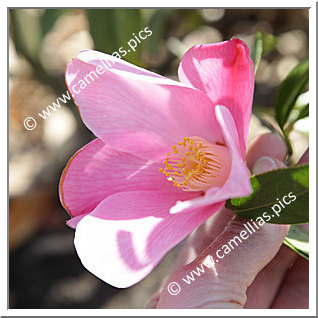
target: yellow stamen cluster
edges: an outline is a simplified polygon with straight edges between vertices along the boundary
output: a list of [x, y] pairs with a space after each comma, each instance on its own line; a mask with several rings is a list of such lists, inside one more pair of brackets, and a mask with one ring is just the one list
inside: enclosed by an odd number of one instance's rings
[[225, 182], [224, 176], [227, 177], [229, 173], [229, 153], [226, 147], [217, 145], [212, 145], [200, 137], [184, 137], [183, 141], [171, 147], [172, 151], [167, 153], [167, 157], [164, 161], [165, 168], [160, 168], [161, 172], [166, 175], [168, 181], [173, 182], [173, 185], [185, 191], [203, 191], [209, 188], [213, 185], [219, 185]]

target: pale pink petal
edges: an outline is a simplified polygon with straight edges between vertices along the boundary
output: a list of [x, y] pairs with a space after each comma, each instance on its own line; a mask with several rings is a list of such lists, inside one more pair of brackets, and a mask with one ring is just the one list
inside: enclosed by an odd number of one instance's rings
[[[91, 142], [79, 150], [69, 161], [61, 176], [60, 187], [60, 198], [63, 205], [68, 212], [74, 217], [90, 212], [104, 199], [108, 196], [118, 192], [136, 190], [162, 190], [166, 189], [179, 194], [183, 191], [175, 188], [166, 179], [166, 178], [159, 170], [162, 165], [161, 161], [157, 162], [153, 162], [133, 155], [133, 154], [119, 151], [106, 146], [100, 139], [96, 139]], [[77, 224], [77, 219], [67, 223], [72, 227]]]
[[228, 148], [230, 149], [232, 157], [232, 167], [231, 172], [229, 178], [225, 184], [220, 191], [214, 189], [210, 189], [206, 195], [216, 196], [214, 195], [220, 196], [221, 200], [224, 199], [246, 196], [250, 194], [252, 190], [250, 182], [250, 176], [249, 171], [244, 160], [244, 156], [240, 155], [239, 143], [236, 129], [234, 121], [232, 116], [230, 112], [227, 107], [223, 106], [216, 106], [216, 116], [222, 130], [224, 139]]
[[[75, 236], [75, 246], [78, 254], [84, 266], [95, 275], [109, 284], [121, 288], [128, 287], [138, 282], [146, 276], [157, 264], [165, 254], [169, 250], [189, 234], [193, 230], [218, 210], [221, 206], [220, 204], [195, 210], [186, 214], [178, 215], [169, 215], [169, 209], [174, 203], [177, 198], [175, 194], [168, 192], [142, 191], [138, 192], [125, 192], [115, 194], [102, 201], [90, 215], [86, 216], [78, 223]], [[188, 195], [183, 193], [179, 198], [184, 199]]]
[[[101, 52], [95, 56], [95, 51], [83, 51], [67, 65], [66, 80], [70, 91], [79, 109], [84, 122], [94, 133], [106, 143], [114, 148], [132, 152], [148, 158], [153, 158], [178, 141], [182, 141], [184, 136], [199, 136], [211, 142], [221, 141], [221, 135], [216, 123], [214, 108], [209, 98], [200, 91], [184, 84], [159, 76], [152, 75], [153, 73], [138, 69], [129, 63], [115, 65], [96, 77], [96, 67], [101, 65], [100, 58]], [[86, 77], [91, 83], [79, 92], [79, 82]], [[109, 59], [109, 55], [103, 54], [105, 60]], [[87, 74], [94, 78], [93, 82]]]
[[250, 178], [249, 171], [240, 152], [238, 137], [234, 121], [229, 110], [224, 106], [216, 106], [216, 116], [222, 131], [225, 142], [231, 153], [231, 171], [227, 181], [222, 187], [213, 187], [206, 191], [205, 196], [182, 202], [179, 202], [171, 208], [170, 213], [174, 214], [181, 212], [185, 212], [191, 209], [200, 207], [218, 202], [224, 201], [230, 198], [242, 197], [250, 194], [252, 190], [250, 182]]
[[114, 70], [119, 70], [123, 71], [138, 74], [136, 75], [141, 75], [164, 79], [164, 77], [160, 75], [125, 61], [125, 60], [97, 51], [91, 50], [81, 50], [77, 56], [80, 60], [89, 64], [92, 64], [96, 66], [102, 66], [106, 68], [111, 68]]
[[208, 95], [215, 105], [226, 105], [231, 112], [235, 122], [240, 142], [241, 150], [245, 153], [247, 139], [251, 113], [254, 87], [254, 66], [249, 54], [249, 49], [243, 41], [234, 38], [228, 41], [212, 44], [193, 46], [183, 57], [178, 70], [180, 80], [185, 83], [190, 84], [204, 92]]

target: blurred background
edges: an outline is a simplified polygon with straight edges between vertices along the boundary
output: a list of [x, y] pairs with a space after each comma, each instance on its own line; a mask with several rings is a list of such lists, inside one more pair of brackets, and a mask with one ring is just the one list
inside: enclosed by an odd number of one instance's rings
[[[195, 44], [218, 42], [229, 39], [233, 36], [243, 39], [252, 50], [254, 43], [254, 33], [259, 30], [266, 34], [263, 58], [257, 74], [250, 138], [267, 130], [260, 118], [264, 118], [271, 124], [276, 89], [292, 68], [308, 56], [308, 10], [302, 9], [135, 9], [101, 9], [97, 10], [71, 9], [10, 9], [9, 14], [9, 230], [9, 308], [142, 308], [149, 297], [159, 287], [162, 280], [169, 271], [181, 245], [170, 252], [153, 272], [139, 284], [124, 290], [115, 288], [104, 283], [83, 268], [73, 246], [74, 231], [65, 225], [68, 216], [58, 200], [58, 184], [61, 173], [67, 161], [76, 150], [95, 137], [84, 125], [74, 105], [71, 101], [54, 111], [45, 120], [37, 116], [67, 90], [64, 79], [65, 65], [80, 49], [95, 49], [111, 54], [130, 40], [133, 35], [148, 26], [153, 34], [139, 44], [135, 52], [128, 53], [124, 59], [170, 78], [177, 79], [177, 66], [184, 52]], [[297, 122], [290, 136], [295, 150], [293, 157], [294, 162], [308, 146], [308, 124], [304, 119]], [[31, 116], [38, 120], [34, 130], [27, 130], [23, 124], [25, 118]]]

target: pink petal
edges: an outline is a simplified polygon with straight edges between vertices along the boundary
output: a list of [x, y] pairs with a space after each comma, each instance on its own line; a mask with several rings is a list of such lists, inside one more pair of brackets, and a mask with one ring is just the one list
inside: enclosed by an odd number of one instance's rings
[[[105, 61], [112, 58], [108, 55], [92, 51], [85, 51], [80, 53], [67, 65], [66, 79], [69, 89], [79, 109], [84, 122], [93, 132], [107, 144], [115, 148], [135, 153], [149, 158], [153, 158], [165, 151], [167, 146], [183, 140], [184, 136], [199, 136], [211, 142], [221, 141], [221, 135], [217, 126], [213, 107], [209, 98], [202, 92], [186, 85], [154, 74], [117, 59], [116, 63], [97, 78], [91, 72], [97, 73], [96, 67], [101, 65], [100, 59], [101, 55]], [[79, 89], [78, 82], [84, 78], [89, 73], [94, 79], [90, 84], [77, 94]]]
[[89, 211], [88, 213], [81, 214], [77, 216], [73, 217], [70, 219], [66, 221], [66, 224], [70, 227], [74, 229], [78, 226], [77, 225], [81, 219], [82, 219], [86, 216], [89, 215]]
[[103, 66], [106, 68], [111, 68], [114, 70], [121, 70], [127, 72], [136, 74], [141, 75], [164, 79], [164, 77], [160, 75], [142, 68], [125, 61], [125, 60], [117, 58], [111, 55], [106, 54], [98, 51], [90, 50], [83, 50], [79, 52], [76, 58], [78, 58], [85, 63], [92, 64], [96, 66]]
[[188, 201], [179, 202], [171, 208], [170, 213], [174, 214], [176, 213], [188, 211], [190, 209], [201, 207], [205, 205], [213, 204], [217, 202], [223, 202], [230, 198], [241, 197], [249, 195], [252, 190], [250, 180], [249, 171], [244, 161], [240, 152], [239, 141], [234, 120], [229, 110], [224, 106], [216, 106], [216, 116], [223, 134], [223, 137], [227, 146], [231, 153], [231, 171], [227, 181], [222, 187], [214, 187], [206, 191], [205, 196], [196, 198]]
[[228, 41], [214, 44], [201, 45], [195, 46], [188, 51], [183, 57], [178, 70], [180, 80], [185, 83], [190, 84], [208, 95], [215, 105], [226, 105], [231, 112], [235, 122], [239, 137], [242, 153], [245, 153], [247, 139], [252, 105], [254, 86], [254, 66], [249, 54], [249, 49], [243, 41], [234, 38]]
[[[167, 182], [166, 177], [158, 171], [162, 164], [161, 162], [152, 162], [134, 155], [116, 150], [106, 146], [100, 139], [96, 139], [91, 142], [79, 150], [69, 161], [61, 176], [60, 187], [60, 198], [63, 205], [68, 212], [74, 217], [90, 212], [103, 200], [108, 196], [118, 192], [136, 190], [161, 190], [166, 189], [175, 193], [181, 193], [182, 191], [173, 187], [171, 183]], [[67, 222], [70, 226], [75, 227], [79, 219]]]
[[[138, 282], [146, 276], [169, 250], [187, 236], [190, 232], [218, 210], [220, 205], [202, 208], [183, 215], [169, 215], [169, 209], [177, 199], [176, 195], [170, 192], [143, 191], [125, 192], [115, 194], [102, 201], [92, 213], [81, 220], [78, 224], [75, 236], [75, 246], [78, 254], [84, 266], [95, 275], [109, 284], [121, 288], [128, 287]], [[180, 198], [188, 197], [188, 194], [183, 193]]]

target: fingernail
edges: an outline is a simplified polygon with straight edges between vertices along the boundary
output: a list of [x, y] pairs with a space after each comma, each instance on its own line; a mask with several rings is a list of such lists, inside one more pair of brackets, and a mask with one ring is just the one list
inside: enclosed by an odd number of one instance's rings
[[278, 166], [274, 159], [270, 157], [266, 156], [263, 156], [256, 161], [252, 169], [253, 174], [258, 174], [263, 173], [268, 171], [273, 170], [278, 168]]

